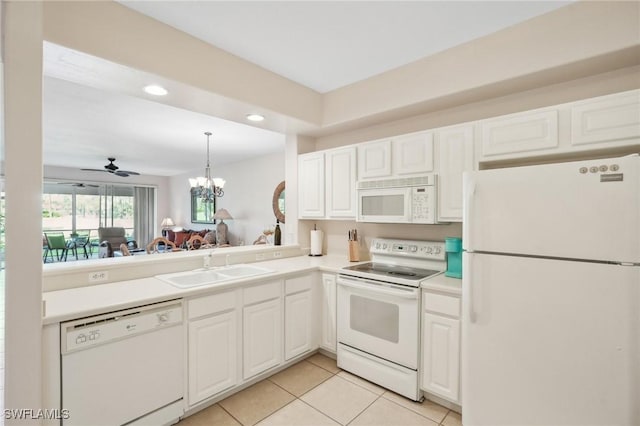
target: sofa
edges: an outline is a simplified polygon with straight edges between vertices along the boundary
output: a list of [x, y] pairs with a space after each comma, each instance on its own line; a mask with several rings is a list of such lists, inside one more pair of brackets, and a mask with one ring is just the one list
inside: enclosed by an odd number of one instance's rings
[[178, 248], [187, 248], [186, 243], [192, 235], [198, 235], [204, 238], [207, 244], [216, 244], [215, 234], [215, 230], [206, 229], [202, 230], [183, 230], [177, 231], [171, 230], [167, 230], [166, 238], [170, 241], [174, 243]]

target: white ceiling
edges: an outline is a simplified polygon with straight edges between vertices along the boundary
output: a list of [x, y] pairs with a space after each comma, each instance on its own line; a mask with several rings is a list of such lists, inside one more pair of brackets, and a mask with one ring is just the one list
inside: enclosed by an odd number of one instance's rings
[[372, 1], [139, 1], [117, 0], [122, 4], [249, 61], [322, 93], [362, 80], [505, 28], [571, 3], [570, 1]]
[[[352, 1], [251, 2], [247, 1], [121, 1], [121, 3], [319, 92], [325, 92], [366, 78], [498, 30], [570, 3], [566, 1], [496, 1], [386, 1], [376, 2]], [[203, 168], [206, 142], [203, 132], [212, 131], [212, 166], [284, 151], [284, 135], [267, 129], [274, 125], [247, 125], [215, 117], [243, 117], [247, 111], [240, 104], [234, 112], [192, 107], [197, 113], [175, 107], [188, 88], [178, 82], [169, 82], [152, 75], [45, 42], [44, 57], [44, 164], [71, 168], [101, 168], [112, 155], [121, 168], [149, 175], [170, 176]], [[146, 95], [139, 88], [152, 82], [167, 83], [176, 88], [166, 99]]]

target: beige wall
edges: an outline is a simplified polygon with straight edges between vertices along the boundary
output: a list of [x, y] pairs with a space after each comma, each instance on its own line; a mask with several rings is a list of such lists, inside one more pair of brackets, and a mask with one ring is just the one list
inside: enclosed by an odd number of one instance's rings
[[[4, 65], [4, 116], [6, 219], [6, 264], [5, 315], [4, 408], [37, 408], [41, 406], [42, 367], [41, 363], [42, 237], [41, 211], [42, 203], [42, 61], [41, 4], [37, 2], [3, 2], [5, 18], [3, 31]], [[36, 420], [20, 422], [20, 424], [40, 424]], [[5, 420], [5, 424], [17, 424], [15, 420]]]

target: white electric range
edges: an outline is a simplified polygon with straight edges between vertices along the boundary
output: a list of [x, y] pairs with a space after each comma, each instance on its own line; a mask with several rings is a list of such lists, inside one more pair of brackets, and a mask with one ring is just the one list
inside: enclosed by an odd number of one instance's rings
[[422, 400], [418, 380], [420, 316], [420, 285], [425, 281], [444, 272], [446, 268], [444, 242], [383, 239], [374, 239], [371, 244], [370, 252], [372, 256], [371, 262], [343, 268], [338, 277], [337, 325], [338, 344], [337, 355], [339, 367], [416, 401]]

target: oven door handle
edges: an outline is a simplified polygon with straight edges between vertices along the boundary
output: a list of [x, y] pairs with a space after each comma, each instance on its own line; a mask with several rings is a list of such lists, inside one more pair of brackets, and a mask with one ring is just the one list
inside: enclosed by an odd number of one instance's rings
[[339, 285], [374, 293], [415, 300], [419, 298], [419, 291], [413, 288], [405, 290], [386, 287], [377, 282], [366, 280], [355, 280], [339, 277], [336, 283]]

